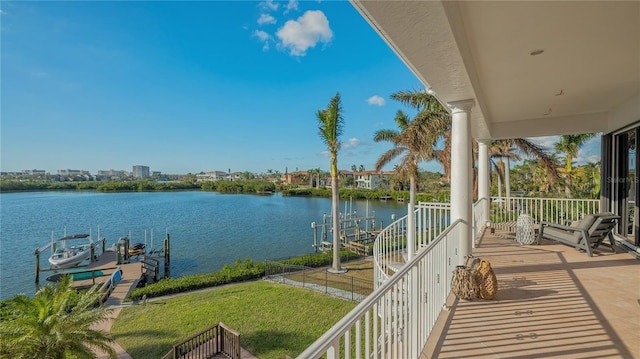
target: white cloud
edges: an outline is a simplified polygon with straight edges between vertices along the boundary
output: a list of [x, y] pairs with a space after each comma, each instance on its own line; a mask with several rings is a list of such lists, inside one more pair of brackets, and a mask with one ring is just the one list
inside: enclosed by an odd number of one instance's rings
[[298, 10], [298, 1], [296, 0], [289, 0], [288, 4], [286, 6], [285, 14], [292, 10]]
[[354, 148], [360, 145], [361, 143], [361, 141], [359, 139], [355, 138], [351, 138], [346, 142], [342, 144], [342, 147], [345, 149], [350, 148]]
[[543, 137], [538, 137], [528, 138], [530, 141], [542, 147], [546, 150], [551, 152], [555, 151], [555, 143], [559, 142], [560, 136], [541, 136]]
[[366, 100], [369, 105], [385, 106], [385, 99], [377, 95], [374, 95]]
[[279, 3], [274, 3], [273, 0], [267, 0], [265, 1], [260, 3], [259, 5], [264, 9], [275, 11], [279, 8]]
[[270, 38], [271, 40], [271, 35], [270, 35], [264, 31], [260, 30], [256, 30], [253, 35], [256, 37], [257, 37], [262, 41], [268, 41]]
[[261, 14], [257, 22], [259, 25], [270, 24], [275, 24], [276, 22], [276, 20], [272, 15], [268, 14]]
[[328, 20], [322, 11], [316, 10], [306, 12], [296, 20], [290, 20], [286, 22], [282, 28], [277, 31], [276, 35], [280, 40], [279, 46], [289, 49], [291, 56], [305, 56], [308, 49], [316, 46], [319, 41], [325, 44], [330, 42], [333, 37], [333, 33], [329, 26]]
[[262, 43], [263, 41], [263, 51], [266, 51], [270, 49], [269, 42], [273, 39], [271, 38], [273, 37], [266, 32], [261, 30], [257, 30], [253, 32], [253, 36], [258, 38]]

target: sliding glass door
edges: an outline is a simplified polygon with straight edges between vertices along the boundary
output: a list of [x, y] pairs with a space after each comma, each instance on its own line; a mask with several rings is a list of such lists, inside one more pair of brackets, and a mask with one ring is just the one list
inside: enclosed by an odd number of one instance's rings
[[[622, 217], [618, 229], [618, 234], [636, 247], [640, 247], [640, 211], [638, 207], [638, 200], [637, 196], [640, 191], [640, 180], [637, 171], [640, 167], [640, 163], [637, 154], [638, 141], [640, 138], [640, 126], [635, 128], [613, 135], [612, 151], [611, 155], [613, 159], [610, 169], [610, 173], [603, 172], [603, 176], [607, 180], [603, 184], [611, 187], [607, 190], [603, 191], [603, 195], [610, 193], [611, 209]], [[603, 147], [603, 156], [608, 152]], [[603, 171], [607, 170], [603, 166]]]

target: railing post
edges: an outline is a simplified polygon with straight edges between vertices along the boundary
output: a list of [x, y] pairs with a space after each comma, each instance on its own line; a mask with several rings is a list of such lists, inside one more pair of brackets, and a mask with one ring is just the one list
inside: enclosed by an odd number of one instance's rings
[[410, 293], [411, 297], [410, 304], [411, 305], [409, 319], [409, 333], [408, 338], [409, 346], [409, 358], [418, 358], [419, 354], [418, 329], [418, 309], [420, 294], [419, 295], [418, 276], [418, 270], [414, 267], [410, 273]]
[[327, 359], [337, 359], [339, 355], [339, 347], [340, 347], [338, 338], [336, 339], [328, 350], [326, 354], [327, 354]]

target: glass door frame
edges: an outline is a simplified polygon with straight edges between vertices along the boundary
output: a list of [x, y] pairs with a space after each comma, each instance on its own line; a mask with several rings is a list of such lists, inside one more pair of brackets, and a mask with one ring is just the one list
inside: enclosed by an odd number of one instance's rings
[[[640, 167], [640, 156], [638, 156], [638, 141], [640, 137], [640, 126], [636, 124], [613, 134], [603, 135], [602, 148], [601, 184], [601, 197], [602, 211], [611, 210], [621, 217], [616, 233], [629, 241], [629, 225], [633, 226], [632, 231], [633, 235], [632, 242], [636, 247], [640, 247], [640, 212], [638, 197], [640, 193], [640, 182], [638, 174]], [[634, 162], [635, 168], [634, 179], [629, 179], [629, 134], [633, 131], [635, 136], [636, 150]], [[633, 185], [635, 196], [633, 206], [633, 218], [630, 222], [629, 211], [629, 191]]]

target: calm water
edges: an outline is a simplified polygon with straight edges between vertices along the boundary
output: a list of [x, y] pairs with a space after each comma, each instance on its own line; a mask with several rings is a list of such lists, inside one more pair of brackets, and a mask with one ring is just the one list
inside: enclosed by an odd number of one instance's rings
[[[92, 192], [48, 192], [0, 194], [0, 300], [20, 293], [33, 294], [35, 290], [34, 281], [35, 260], [34, 249], [48, 244], [52, 236], [56, 239], [63, 236], [66, 227], [67, 234], [92, 233], [95, 241], [99, 227], [101, 237], [105, 237], [109, 247], [124, 235], [129, 235], [133, 242], [144, 242], [146, 230], [147, 246], [151, 246], [151, 232], [155, 248], [160, 250], [166, 232], [171, 235], [171, 272], [173, 277], [219, 270], [224, 264], [249, 257], [257, 261], [290, 257], [314, 252], [312, 222], [322, 222], [322, 215], [331, 211], [331, 199], [324, 198], [282, 197], [279, 193], [271, 196], [233, 195], [196, 191], [190, 192], [128, 193], [107, 194]], [[359, 215], [375, 215], [378, 222], [390, 223], [392, 214], [402, 216], [406, 211], [406, 206], [392, 202], [375, 201], [349, 201], [341, 203], [340, 210], [357, 211]], [[51, 251], [47, 250], [41, 257], [41, 266], [49, 267], [47, 259]], [[47, 283], [44, 279], [50, 272], [43, 272], [40, 283]]]

